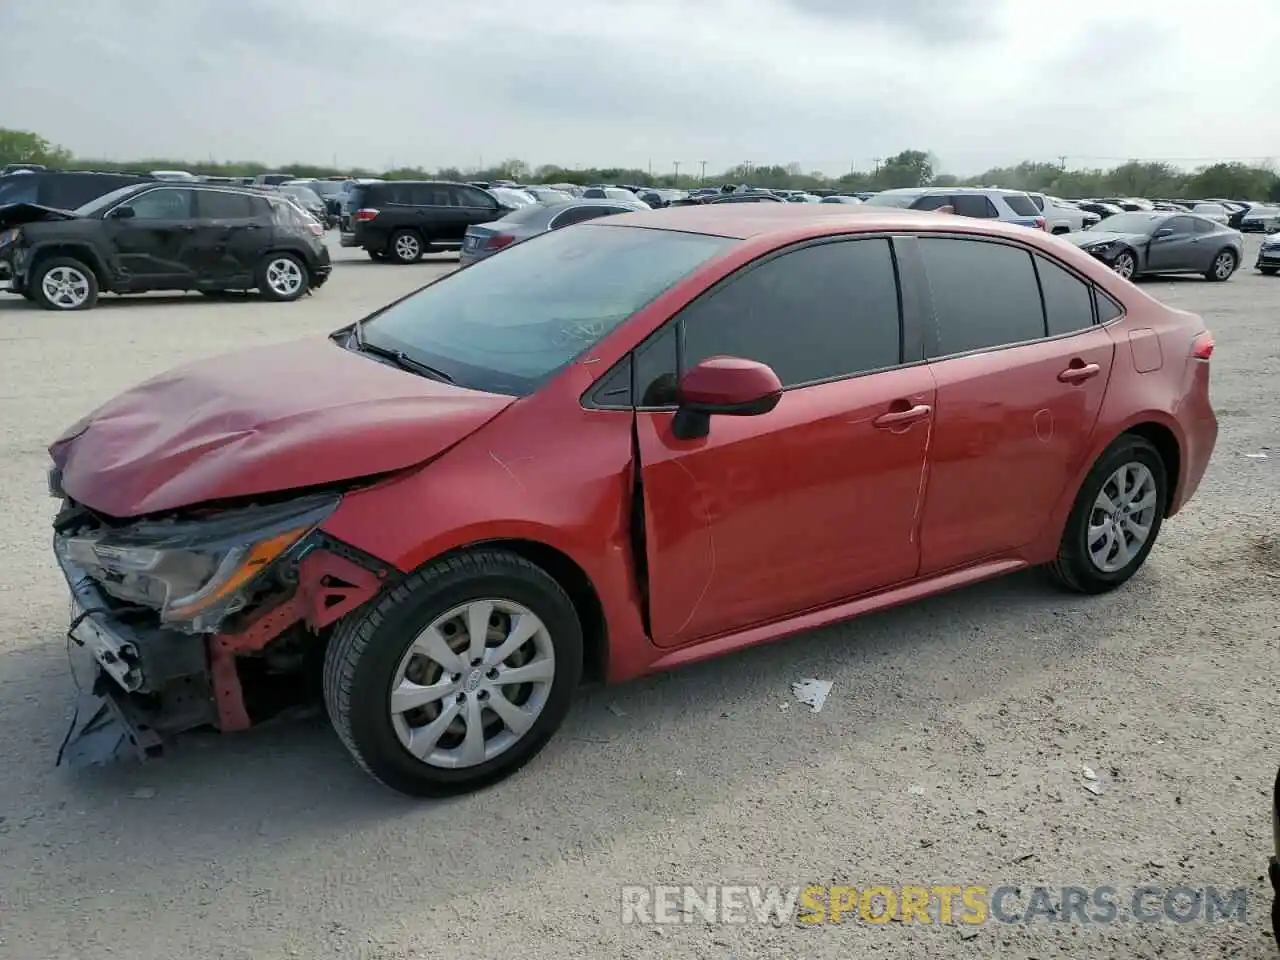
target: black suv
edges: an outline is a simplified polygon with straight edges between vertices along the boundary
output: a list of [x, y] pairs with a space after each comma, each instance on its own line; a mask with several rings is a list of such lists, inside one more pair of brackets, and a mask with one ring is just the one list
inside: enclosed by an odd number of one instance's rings
[[512, 211], [485, 190], [468, 184], [437, 181], [408, 181], [403, 180], [357, 184], [350, 187], [340, 221], [340, 242], [343, 247], [362, 247], [373, 259], [407, 263], [417, 262], [425, 253], [460, 250], [468, 227], [497, 220]]
[[93, 307], [101, 290], [121, 294], [163, 290], [196, 290], [208, 294], [257, 289], [267, 300], [292, 301], [325, 282], [331, 270], [329, 253], [323, 242], [323, 228], [286, 199], [243, 188], [152, 182], [113, 191], [72, 212], [30, 203], [0, 206], [0, 264], [8, 265], [9, 288], [49, 310], [81, 310]]
[[42, 172], [16, 173], [0, 176], [0, 206], [21, 203], [33, 203], [60, 209], [73, 210], [108, 193], [129, 185], [157, 182], [154, 177], [112, 173], [40, 171]]

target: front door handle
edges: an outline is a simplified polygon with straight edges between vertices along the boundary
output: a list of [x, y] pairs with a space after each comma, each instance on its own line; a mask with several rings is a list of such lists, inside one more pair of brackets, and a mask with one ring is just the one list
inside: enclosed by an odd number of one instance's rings
[[1101, 371], [1101, 367], [1095, 363], [1070, 366], [1057, 375], [1060, 382], [1073, 384], [1086, 381], [1098, 375]]
[[875, 418], [872, 422], [875, 427], [881, 429], [889, 429], [909, 425], [929, 417], [932, 412], [931, 406], [920, 404], [904, 410], [894, 410], [883, 414]]

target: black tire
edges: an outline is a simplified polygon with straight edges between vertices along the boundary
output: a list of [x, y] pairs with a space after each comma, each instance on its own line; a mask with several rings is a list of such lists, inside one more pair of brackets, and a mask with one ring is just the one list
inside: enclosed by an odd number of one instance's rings
[[[90, 309], [95, 306], [99, 295], [99, 285], [94, 271], [83, 262], [72, 257], [53, 257], [39, 262], [29, 276], [27, 289], [31, 300], [43, 309], [62, 312], [67, 312]], [[77, 296], [74, 302], [66, 303], [53, 300], [44, 291], [44, 281], [47, 275], [56, 270], [70, 271], [69, 276], [79, 277], [87, 291], [83, 296]]]
[[425, 253], [425, 244], [421, 235], [416, 230], [402, 229], [394, 232], [390, 237], [386, 253], [387, 258], [397, 263], [404, 264], [417, 263]]
[[[1098, 594], [1112, 590], [1126, 582], [1141, 568], [1159, 535], [1169, 495], [1167, 474], [1163, 460], [1154, 445], [1144, 438], [1133, 434], [1124, 434], [1109, 446], [1097, 460], [1082, 484], [1065, 527], [1056, 560], [1050, 565], [1051, 574], [1064, 587], [1084, 594]], [[1088, 529], [1093, 518], [1095, 501], [1115, 472], [1125, 465], [1134, 463], [1147, 467], [1154, 479], [1156, 499], [1149, 533], [1145, 541], [1128, 563], [1115, 571], [1105, 571], [1092, 561], [1088, 547]]]
[[[275, 302], [292, 302], [303, 296], [310, 288], [310, 275], [306, 264], [297, 256], [291, 253], [276, 251], [263, 257], [256, 272], [255, 285], [263, 298]], [[271, 272], [278, 269], [287, 269], [283, 265], [290, 262], [296, 270], [299, 281], [295, 286], [287, 288], [273, 284]]]
[[1205, 279], [1211, 282], [1223, 282], [1229, 279], [1239, 266], [1239, 257], [1230, 248], [1224, 248], [1216, 253], [1212, 265], [1204, 274]]
[[1280, 268], [1267, 266], [1258, 267], [1260, 273], [1267, 276], [1275, 276]]
[[[365, 614], [349, 616], [339, 627], [325, 654], [324, 695], [330, 719], [340, 739], [365, 771], [391, 789], [416, 797], [444, 797], [477, 790], [510, 776], [538, 754], [565, 719], [581, 677], [583, 653], [582, 628], [574, 606], [563, 588], [542, 569], [517, 555], [498, 549], [483, 549], [439, 560], [416, 572], [377, 600]], [[467, 601], [486, 598], [507, 598], [533, 611], [546, 627], [554, 649], [555, 671], [546, 703], [528, 731], [500, 755], [469, 768], [431, 766], [411, 755], [395, 732], [388, 703], [389, 691], [400, 663], [418, 633], [439, 616]]]

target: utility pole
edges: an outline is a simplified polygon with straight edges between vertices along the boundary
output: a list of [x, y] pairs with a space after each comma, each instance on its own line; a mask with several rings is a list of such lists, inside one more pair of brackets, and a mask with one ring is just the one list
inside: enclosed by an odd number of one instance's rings
[[752, 161], [744, 161], [743, 167], [745, 175], [745, 179], [749, 181], [751, 176], [752, 166]]
[[1066, 163], [1067, 159], [1066, 155], [1060, 155], [1058, 159], [1059, 159], [1060, 163], [1059, 165], [1061, 170], [1065, 172], [1066, 168]]
[[678, 187], [679, 181], [679, 174], [681, 163], [681, 161], [677, 160], [673, 161], [674, 167], [674, 177], [673, 186]]
[[653, 163], [651, 158], [648, 162], [648, 175], [650, 180], [654, 179], [653, 178]]
[[880, 171], [883, 158], [876, 157], [878, 158], [872, 158], [874, 165], [874, 173], [877, 177]]
[[708, 161], [704, 159], [699, 161], [700, 167], [700, 171], [699, 184], [701, 185], [705, 184], [705, 172]]

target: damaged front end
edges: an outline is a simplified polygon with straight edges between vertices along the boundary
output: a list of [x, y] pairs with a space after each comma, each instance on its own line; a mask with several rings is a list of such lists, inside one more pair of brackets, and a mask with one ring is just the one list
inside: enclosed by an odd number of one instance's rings
[[[73, 721], [57, 763], [77, 766], [106, 762], [125, 755], [154, 756], [171, 736], [207, 725], [225, 732], [241, 730], [312, 697], [324, 644], [316, 635], [379, 592], [393, 571], [325, 535], [320, 526], [340, 504], [341, 493], [321, 493], [227, 509], [186, 510], [169, 516], [122, 521], [104, 517], [66, 498], [54, 524], [54, 551], [73, 594], [68, 650], [79, 696]], [[50, 492], [60, 495], [56, 470], [50, 477]]]

